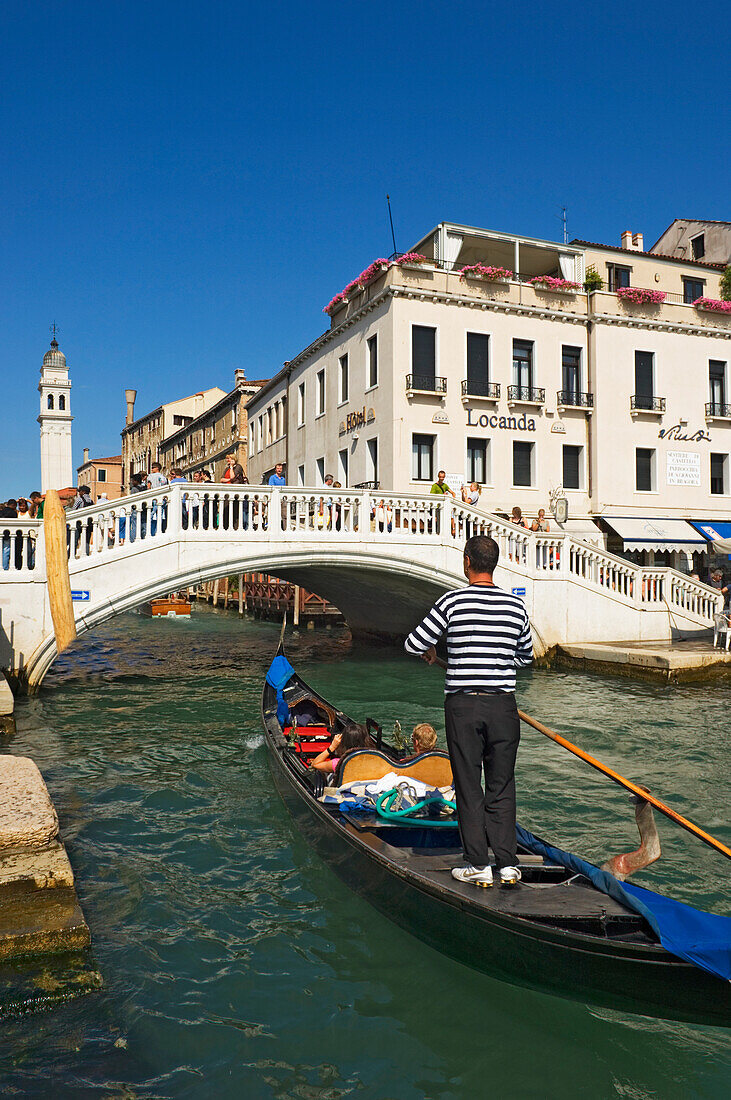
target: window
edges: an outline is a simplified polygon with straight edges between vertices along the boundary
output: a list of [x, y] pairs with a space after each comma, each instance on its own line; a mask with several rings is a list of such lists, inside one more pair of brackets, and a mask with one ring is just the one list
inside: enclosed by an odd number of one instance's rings
[[416, 388], [433, 388], [436, 368], [436, 329], [431, 327], [412, 325], [412, 372], [422, 383]]
[[533, 482], [533, 468], [534, 444], [522, 441], [513, 441], [513, 486], [531, 486]]
[[173, 414], [173, 426], [185, 426], [190, 423], [193, 418], [191, 416], [187, 416], [179, 414]]
[[704, 295], [704, 281], [696, 279], [687, 278], [683, 278], [683, 299], [685, 304], [691, 304]]
[[316, 460], [316, 469], [317, 485], [324, 485], [325, 473], [325, 458], [321, 457]]
[[[485, 387], [489, 381], [489, 336], [485, 334], [467, 332], [467, 381], [472, 384]], [[479, 397], [483, 391], [479, 389], [468, 389], [469, 393]], [[488, 393], [485, 388], [484, 393]], [[473, 478], [472, 480], [482, 480]]]
[[565, 401], [570, 404], [578, 404], [581, 390], [580, 365], [581, 361], [581, 348], [570, 346], [562, 346], [562, 387]]
[[263, 414], [258, 417], [257, 426], [257, 450], [260, 451], [263, 449]]
[[635, 407], [639, 409], [652, 409], [654, 404], [653, 363], [654, 357], [653, 353], [641, 351], [635, 351]]
[[573, 445], [563, 445], [563, 466], [562, 483], [564, 489], [579, 489], [583, 486], [581, 485], [582, 469], [582, 447]]
[[53, 394], [49, 394], [47, 400], [47, 408], [52, 411], [54, 407], [54, 399]]
[[60, 411], [65, 411], [65, 395], [59, 395], [58, 407]]
[[272, 443], [274, 436], [274, 412], [272, 406], [267, 410], [266, 417], [266, 445], [270, 445]]
[[636, 448], [636, 491], [655, 491], [655, 453], [654, 449]]
[[466, 480], [470, 482], [475, 481], [482, 485], [489, 483], [488, 468], [488, 453], [489, 441], [485, 439], [467, 438], [467, 461]]
[[298, 485], [301, 487], [305, 485], [305, 466], [301, 464], [298, 468]]
[[237, 426], [237, 411], [234, 407], [231, 412], [231, 426], [232, 430], [235, 430]]
[[367, 340], [367, 356], [368, 378], [367, 387], [372, 388], [378, 385], [378, 339], [376, 334]]
[[101, 468], [97, 470], [97, 482], [107, 482], [107, 472], [105, 468]]
[[728, 462], [729, 458], [728, 454], [711, 453], [710, 458], [710, 492], [714, 495], [725, 495], [728, 491]]
[[341, 483], [344, 489], [348, 487], [348, 464], [349, 454], [347, 448], [346, 449], [340, 450], [338, 455], [339, 473], [338, 479]]
[[325, 370], [323, 369], [317, 373], [316, 380], [316, 416], [324, 415], [325, 409]]
[[609, 291], [615, 291], [619, 288], [624, 287], [630, 287], [630, 282], [631, 268], [626, 266], [610, 263], [607, 264], [608, 278], [607, 282]]
[[304, 426], [305, 422], [305, 383], [303, 382], [299, 384], [298, 389], [297, 422], [299, 427]]
[[422, 434], [412, 434], [412, 479], [433, 482], [433, 466], [434, 436]]
[[709, 386], [711, 407], [710, 412], [716, 415], [724, 415], [723, 408], [726, 402], [725, 378], [726, 370], [726, 365], [724, 361], [709, 360]]
[[342, 404], [348, 402], [349, 382], [349, 366], [348, 353], [339, 358], [339, 403]]
[[[255, 426], [253, 422], [249, 426], [249, 451], [251, 454], [255, 453], [256, 448], [255, 445]], [[201, 439], [201, 451], [203, 447], [203, 439]]]
[[701, 233], [697, 235], [690, 240], [692, 258], [695, 260], [701, 260], [705, 254], [705, 249], [704, 234]]
[[378, 471], [378, 437], [367, 440], [366, 464], [367, 480], [371, 482], [377, 483], [379, 478]]
[[513, 340], [513, 384], [521, 388], [533, 389], [533, 342], [518, 340]]

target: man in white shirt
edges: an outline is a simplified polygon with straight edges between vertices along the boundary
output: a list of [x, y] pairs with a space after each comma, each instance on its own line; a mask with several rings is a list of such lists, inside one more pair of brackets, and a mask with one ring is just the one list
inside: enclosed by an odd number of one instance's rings
[[[148, 489], [161, 489], [168, 485], [168, 480], [162, 472], [162, 468], [159, 461], [151, 464], [151, 471], [147, 479], [147, 485]], [[150, 534], [153, 538], [156, 534], [157, 524], [158, 504], [157, 500], [153, 500], [152, 504], [150, 520]], [[167, 504], [163, 502], [162, 509], [162, 518], [161, 529], [163, 533], [166, 527], [167, 515]]]

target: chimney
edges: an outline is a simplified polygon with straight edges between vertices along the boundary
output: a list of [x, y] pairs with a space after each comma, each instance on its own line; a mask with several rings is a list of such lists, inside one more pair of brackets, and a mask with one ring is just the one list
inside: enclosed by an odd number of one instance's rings
[[621, 248], [634, 251], [644, 251], [643, 233], [634, 233], [630, 230], [625, 230], [621, 236]]
[[83, 450], [83, 463], [84, 465], [88, 463], [89, 461], [89, 449], [90, 448], [86, 447]]
[[130, 425], [134, 419], [134, 409], [137, 393], [136, 389], [125, 389], [125, 398], [127, 406], [126, 417], [126, 425]]
[[195, 415], [197, 416], [201, 414], [204, 410], [203, 408], [204, 404], [204, 394], [201, 392], [195, 394]]
[[244, 369], [236, 369], [234, 373], [235, 381], [235, 385], [237, 388], [241, 388], [245, 386], [247, 381]]

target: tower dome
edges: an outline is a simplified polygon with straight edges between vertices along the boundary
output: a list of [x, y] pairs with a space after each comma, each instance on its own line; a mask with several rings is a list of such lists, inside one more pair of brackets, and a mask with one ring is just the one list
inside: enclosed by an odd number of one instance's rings
[[58, 343], [54, 336], [50, 348], [45, 354], [43, 358], [43, 367], [66, 369], [66, 356], [61, 350], [60, 352]]

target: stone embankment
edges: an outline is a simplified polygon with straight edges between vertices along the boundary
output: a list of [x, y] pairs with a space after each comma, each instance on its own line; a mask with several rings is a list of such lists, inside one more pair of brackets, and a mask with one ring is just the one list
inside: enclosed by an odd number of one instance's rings
[[4, 675], [0, 672], [0, 734], [13, 732], [14, 724], [14, 697], [11, 689]]
[[4, 754], [0, 756], [0, 960], [29, 955], [74, 951], [89, 947], [90, 935], [75, 893], [73, 873], [64, 847], [59, 838], [58, 818], [44, 781], [35, 763], [31, 759]]

